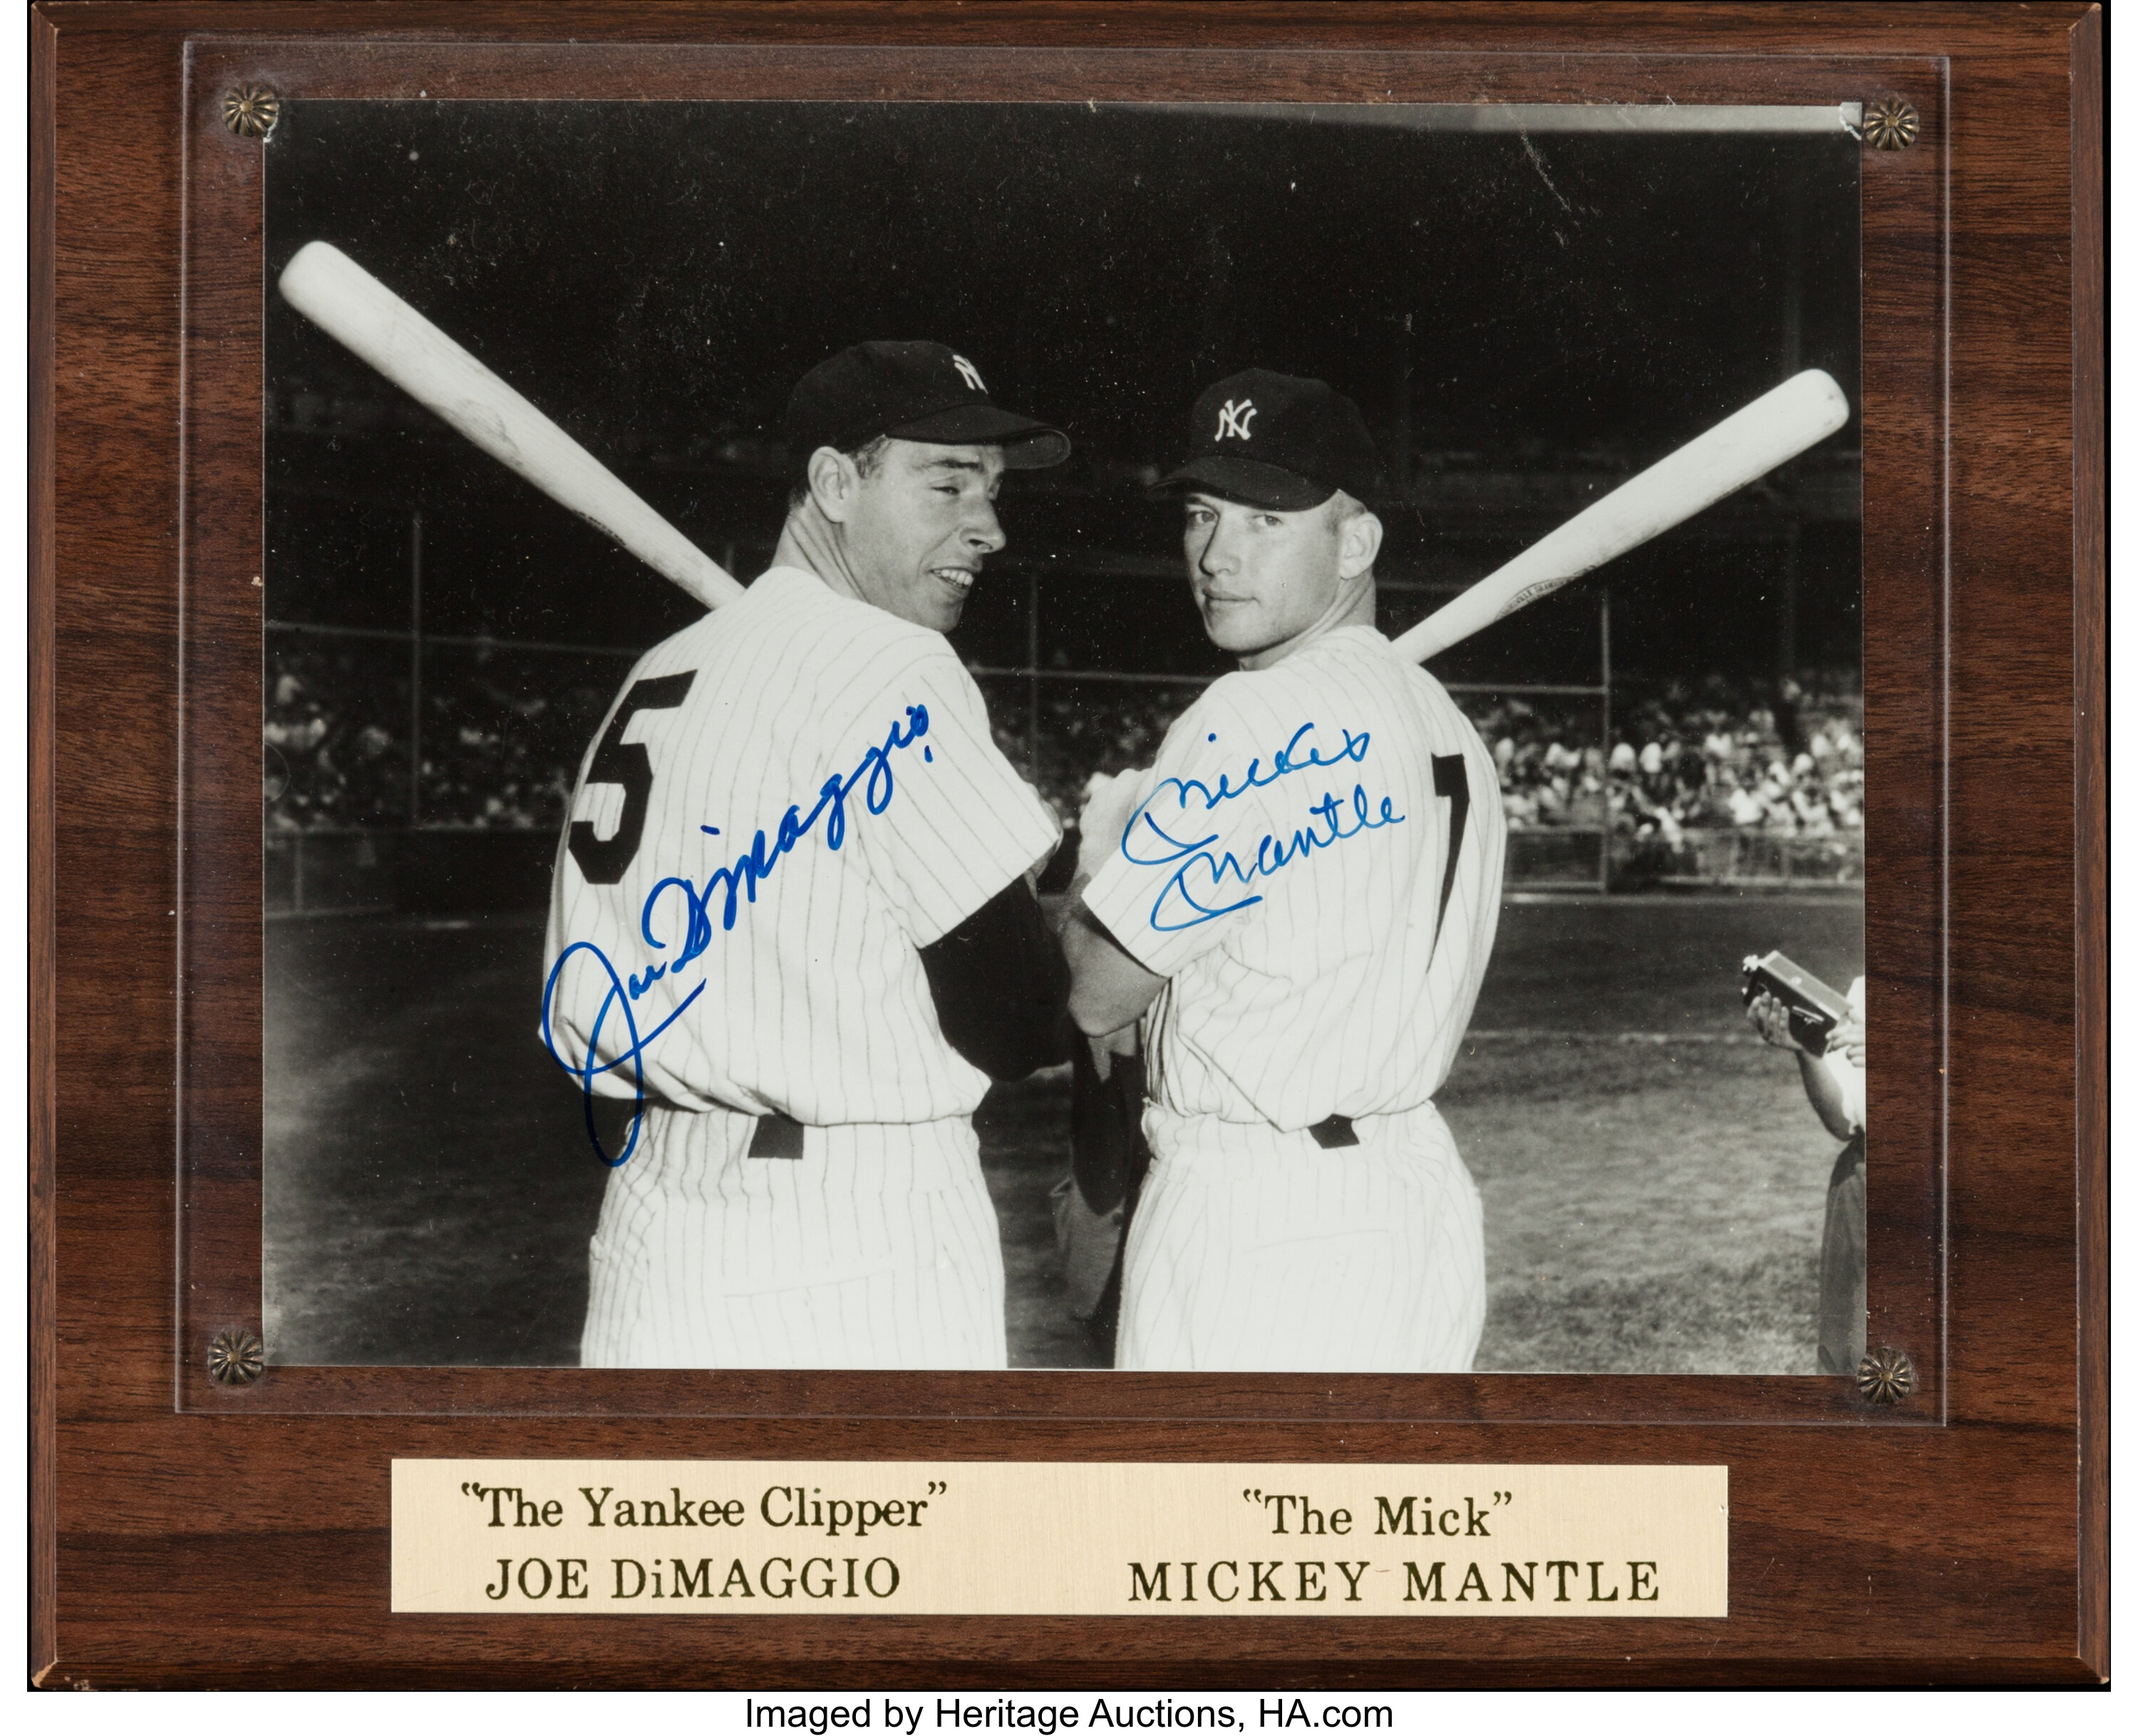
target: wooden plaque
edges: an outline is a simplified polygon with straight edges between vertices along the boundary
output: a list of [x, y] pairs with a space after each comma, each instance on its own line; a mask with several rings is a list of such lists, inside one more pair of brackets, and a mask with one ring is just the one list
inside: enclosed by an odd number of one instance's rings
[[[41, 1686], [815, 1686], [837, 1675], [888, 1687], [2093, 1683], [2107, 1668], [2105, 540], [2101, 14], [2097, 7], [869, 5], [276, 3], [40, 0], [32, 14], [31, 1050], [33, 1674]], [[1875, 751], [1866, 800], [1865, 948], [1879, 1157], [1871, 1189], [1869, 1347], [1906, 1356], [1899, 1402], [1848, 1374], [976, 1375], [368, 1365], [243, 1364], [261, 1311], [263, 841], [259, 816], [266, 296], [264, 104], [422, 100], [1860, 105], [1863, 712]], [[704, 1644], [703, 1617], [397, 1612], [392, 1598], [396, 1460], [1329, 1465], [1727, 1467], [1727, 1614], [1526, 1622], [978, 1614], [766, 1615]]]

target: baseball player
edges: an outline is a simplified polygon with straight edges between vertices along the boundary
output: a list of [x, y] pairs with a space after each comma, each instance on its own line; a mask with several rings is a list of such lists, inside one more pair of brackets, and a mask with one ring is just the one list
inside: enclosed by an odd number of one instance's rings
[[1505, 836], [1492, 758], [1443, 689], [1374, 630], [1377, 456], [1355, 406], [1321, 382], [1254, 369], [1218, 382], [1193, 407], [1189, 460], [1161, 485], [1184, 493], [1188, 575], [1209, 637], [1240, 660], [1173, 725], [1149, 773], [1129, 773], [1096, 792], [1084, 813], [1076, 902], [1064, 930], [1076, 1024], [1096, 1035], [1140, 1019], [1149, 1094], [1143, 1125], [1153, 1158], [1129, 1228], [1116, 1366], [1173, 1369], [1449, 1371], [1470, 1368], [1485, 1315], [1481, 1217], [1478, 1193], [1433, 1103], [1471, 1014], [1496, 929]]
[[[946, 641], [987, 557], [1005, 544], [993, 503], [1003, 470], [1058, 464], [1069, 448], [1060, 432], [993, 405], [973, 363], [935, 343], [865, 343], [820, 363], [793, 390], [785, 423], [795, 474], [774, 563], [742, 596], [666, 641], [638, 661], [588, 753], [554, 868], [544, 1039], [588, 1094], [588, 1129], [613, 1172], [593, 1243], [583, 1366], [1003, 1368], [1007, 1361], [999, 1235], [969, 1118], [989, 1083], [1065, 1057], [1067, 972], [1029, 879], [1059, 842], [1057, 819], [993, 745], [981, 695]], [[594, 1095], [630, 1102], [628, 1129], [603, 1142], [592, 1111]]]

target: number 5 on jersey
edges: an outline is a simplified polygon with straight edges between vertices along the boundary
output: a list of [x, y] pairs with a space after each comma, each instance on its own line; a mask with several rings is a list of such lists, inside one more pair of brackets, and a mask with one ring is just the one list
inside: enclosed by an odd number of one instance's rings
[[642, 710], [673, 709], [682, 703], [695, 678], [695, 671], [634, 682], [606, 729], [589, 764], [583, 788], [599, 783], [617, 784], [625, 791], [622, 813], [613, 836], [600, 840], [591, 821], [574, 820], [569, 828], [569, 849], [586, 880], [593, 885], [613, 885], [619, 881], [637, 853], [642, 837], [653, 781], [651, 758], [643, 744], [621, 740], [633, 715]]

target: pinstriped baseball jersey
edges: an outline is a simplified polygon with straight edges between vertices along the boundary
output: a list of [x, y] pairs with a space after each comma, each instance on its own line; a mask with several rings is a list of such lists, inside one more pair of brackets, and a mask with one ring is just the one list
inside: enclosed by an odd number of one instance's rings
[[1144, 1017], [1149, 1095], [1167, 1111], [1299, 1130], [1336, 1113], [1355, 1118], [1402, 1112], [1428, 1101], [1445, 1079], [1475, 1003], [1496, 929], [1506, 835], [1495, 765], [1476, 731], [1435, 680], [1396, 654], [1378, 631], [1359, 626], [1332, 631], [1267, 669], [1226, 675], [1175, 722], [1158, 753], [1149, 795], [1083, 900], [1121, 945], [1149, 970], [1170, 979]]
[[590, 1252], [590, 1294], [581, 1352], [582, 1367], [1002, 1368], [1008, 1360], [1000, 1231], [969, 1119], [808, 1129], [800, 1161], [750, 1158], [754, 1119], [718, 1112], [686, 1112], [652, 1108], [641, 1148], [612, 1175]]
[[[782, 567], [641, 660], [588, 752], [554, 875], [543, 1034], [591, 1092], [649, 1101], [618, 1152], [589, 1254], [590, 1294], [581, 1351], [583, 1366], [1000, 1368], [1006, 1361], [1000, 1238], [969, 1118], [988, 1080], [945, 1041], [920, 954], [1040, 860], [1058, 840], [1058, 822], [994, 747], [979, 691], [941, 636], [832, 592], [812, 573]], [[755, 1118], [773, 1110], [804, 1124], [798, 1157], [754, 1157]]]
[[560, 1059], [576, 1068], [592, 1050], [601, 1067], [588, 1082], [599, 1095], [632, 1097], [635, 1058], [647, 1097], [682, 1109], [779, 1111], [806, 1124], [924, 1122], [970, 1114], [988, 1080], [943, 1039], [920, 953], [1047, 854], [1060, 836], [1056, 817], [994, 746], [979, 690], [941, 636], [832, 592], [812, 573], [781, 567], [640, 660], [588, 754], [556, 863], [548, 939], [548, 1025]]
[[1429, 1102], [1398, 1116], [1365, 1118], [1356, 1124], [1357, 1145], [1323, 1149], [1307, 1134], [1150, 1108], [1145, 1120], [1154, 1163], [1130, 1225], [1115, 1366], [1125, 1369], [1461, 1372], [1471, 1368], [1486, 1314], [1481, 1208], [1477, 1191], [1438, 1112]]
[[[1224, 676], [1176, 723], [1162, 745], [1142, 804], [1084, 900], [1122, 946], [1168, 982], [1144, 1016], [1151, 1165], [1133, 1217], [1125, 1261], [1117, 1366], [1125, 1368], [1430, 1372], [1469, 1368], [1486, 1313], [1481, 1217], [1476, 1188], [1430, 1099], [1445, 1078], [1476, 999], [1496, 927], [1505, 837], [1494, 765], [1473, 729], [1438, 684], [1366, 627], [1330, 631], [1267, 669]], [[1307, 1132], [1334, 1114], [1351, 1118], [1353, 1143], [1325, 1148]]]

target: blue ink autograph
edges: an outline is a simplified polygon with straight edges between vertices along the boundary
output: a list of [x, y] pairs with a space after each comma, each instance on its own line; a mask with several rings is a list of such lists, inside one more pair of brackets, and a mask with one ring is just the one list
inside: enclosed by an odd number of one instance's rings
[[[656, 1026], [641, 1034], [632, 1007], [662, 977], [679, 972], [703, 954], [711, 944], [714, 931], [708, 908], [721, 891], [721, 930], [733, 930], [742, 898], [754, 905], [759, 884], [825, 818], [823, 838], [828, 850], [837, 851], [847, 838], [847, 799], [859, 788], [870, 814], [882, 814], [896, 792], [891, 754], [918, 743], [928, 732], [929, 717], [925, 705], [909, 705], [904, 729], [894, 721], [882, 744], [871, 746], [850, 775], [827, 778], [807, 816], [791, 803], [774, 829], [773, 841], [759, 828], [749, 848], [708, 876], [701, 886], [684, 876], [666, 876], [652, 886], [641, 908], [640, 932], [648, 947], [666, 953], [669, 943], [655, 932], [655, 913], [673, 891], [682, 895], [683, 936], [675, 957], [647, 965], [642, 973], [623, 977], [598, 944], [578, 940], [562, 950], [550, 968], [543, 993], [540, 1036], [553, 1060], [581, 1085], [585, 1129], [597, 1156], [609, 1168], [621, 1167], [636, 1150], [644, 1111], [643, 1058], [650, 1045], [691, 1006], [707, 986], [700, 981]], [[575, 1064], [559, 1052], [551, 1017], [556, 988], [567, 963], [581, 953], [586, 953], [609, 982], [587, 1037], [585, 1060]], [[595, 1080], [599, 1075], [628, 1067], [632, 1087], [632, 1109], [627, 1138], [619, 1155], [608, 1157], [594, 1121]], [[628, 1043], [612, 1061], [598, 1061], [602, 1033], [613, 1010], [621, 1012]], [[717, 837], [720, 828], [701, 825], [700, 832]], [[923, 759], [932, 763], [933, 749], [923, 747]]]
[[[1310, 824], [1294, 829], [1286, 841], [1265, 833], [1250, 864], [1243, 868], [1233, 851], [1212, 852], [1218, 831], [1190, 840], [1176, 837], [1153, 818], [1150, 809], [1169, 790], [1182, 816], [1191, 816], [1190, 797], [1199, 798], [1201, 813], [1207, 815], [1223, 803], [1300, 772], [1364, 763], [1371, 734], [1343, 729], [1344, 747], [1326, 759], [1311, 744], [1302, 756], [1300, 742], [1316, 728], [1311, 723], [1301, 726], [1263, 769], [1260, 755], [1250, 760], [1241, 783], [1234, 786], [1229, 773], [1221, 773], [1215, 790], [1198, 779], [1163, 778], [1135, 811], [1124, 830], [1120, 846], [1123, 858], [1140, 866], [1178, 866], [1162, 888], [1148, 918], [1153, 929], [1169, 933], [1193, 927], [1262, 901], [1259, 892], [1222, 905], [1214, 901], [1228, 895], [1228, 880], [1243, 893], [1257, 878], [1266, 878], [1318, 849], [1405, 821], [1384, 796], [1376, 809], [1360, 783], [1355, 783], [1348, 803], [1331, 791], [1306, 809]], [[1189, 890], [1189, 875], [1199, 867], [1208, 880], [1200, 897]], [[1203, 822], [1190, 817], [1183, 830], [1198, 829]], [[1328, 836], [1321, 836], [1314, 822], [1326, 825]], [[1347, 811], [1356, 822], [1346, 827]]]

